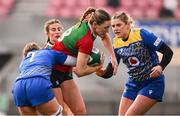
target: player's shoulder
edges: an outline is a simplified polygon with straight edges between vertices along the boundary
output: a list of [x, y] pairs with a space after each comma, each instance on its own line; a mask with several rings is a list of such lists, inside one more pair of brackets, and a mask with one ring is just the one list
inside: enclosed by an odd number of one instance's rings
[[132, 28], [131, 30], [132, 34], [141, 34], [139, 35], [145, 34], [149, 34], [150, 32], [150, 31], [144, 28]]
[[152, 34], [152, 31], [144, 28], [141, 28], [140, 31], [141, 36], [142, 35], [147, 35], [145, 36]]

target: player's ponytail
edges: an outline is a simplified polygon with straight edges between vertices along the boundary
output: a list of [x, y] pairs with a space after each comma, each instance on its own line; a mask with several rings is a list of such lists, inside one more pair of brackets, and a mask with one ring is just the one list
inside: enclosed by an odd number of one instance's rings
[[108, 12], [102, 9], [96, 9], [96, 10], [92, 15], [89, 20], [89, 21], [91, 25], [94, 21], [95, 22], [99, 25], [103, 24], [105, 21], [110, 21], [111, 19], [111, 17]]
[[80, 17], [80, 22], [78, 26], [79, 28], [81, 25], [83, 20], [85, 20], [87, 18], [86, 22], [87, 21], [88, 22], [89, 18], [88, 20], [89, 17], [86, 17], [90, 14], [91, 14], [96, 11], [96, 9], [92, 7], [88, 7], [84, 13], [83, 14], [81, 18]]

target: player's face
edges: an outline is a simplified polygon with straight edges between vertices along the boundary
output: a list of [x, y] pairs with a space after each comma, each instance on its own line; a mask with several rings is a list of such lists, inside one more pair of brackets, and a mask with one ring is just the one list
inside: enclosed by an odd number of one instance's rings
[[111, 22], [110, 21], [106, 21], [102, 24], [100, 25], [94, 24], [96, 25], [94, 29], [95, 34], [96, 34], [101, 37], [102, 37], [107, 33], [109, 32], [109, 28], [111, 24]]
[[118, 19], [112, 19], [111, 23], [112, 29], [116, 37], [121, 38], [127, 38], [129, 33], [130, 28], [129, 24], [126, 24], [122, 21]]
[[49, 32], [47, 32], [47, 36], [49, 37], [51, 43], [54, 43], [59, 40], [58, 39], [62, 34], [63, 30], [62, 26], [58, 23], [54, 23], [54, 24], [49, 25]]

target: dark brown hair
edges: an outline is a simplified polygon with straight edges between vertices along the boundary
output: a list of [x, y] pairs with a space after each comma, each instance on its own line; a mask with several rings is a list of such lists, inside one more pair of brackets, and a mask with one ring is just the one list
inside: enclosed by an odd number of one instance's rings
[[111, 17], [108, 12], [102, 9], [95, 9], [97, 10], [93, 13], [92, 14], [91, 19], [90, 17], [89, 21], [91, 25], [94, 21], [95, 22], [99, 25], [103, 24], [106, 20], [107, 21], [111, 20]]
[[92, 7], [88, 7], [85, 11], [80, 19], [80, 22], [78, 26], [79, 28], [81, 26], [82, 22], [86, 17], [87, 16], [90, 14], [91, 14], [96, 11], [96, 9]]
[[102, 9], [97, 9], [90, 7], [86, 9], [86, 10], [83, 14], [83, 15], [80, 20], [79, 27], [81, 26], [82, 22], [86, 17], [87, 15], [91, 14], [91, 16], [89, 20], [88, 20], [90, 23], [91, 25], [94, 21], [95, 22], [99, 25], [103, 24], [106, 20], [107, 21], [111, 20], [111, 15], [110, 17], [109, 13]]

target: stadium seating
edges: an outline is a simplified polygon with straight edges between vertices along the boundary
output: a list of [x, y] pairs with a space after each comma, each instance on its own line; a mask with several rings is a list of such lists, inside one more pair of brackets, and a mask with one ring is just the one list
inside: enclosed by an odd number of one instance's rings
[[162, 8], [163, 4], [163, 0], [149, 0], [149, 4], [151, 8], [160, 10]]
[[5, 16], [9, 13], [11, 9], [14, 4], [14, 0], [0, 0], [0, 16]]
[[148, 3], [147, 0], [136, 0], [135, 5], [136, 3], [136, 7], [143, 9], [143, 8], [147, 8], [148, 7]]
[[[136, 2], [133, 1], [135, 0], [119, 0], [119, 7], [109, 7], [107, 4], [107, 0], [63, 0], [65, 1], [59, 0], [49, 0], [49, 4], [46, 13], [46, 15], [51, 16], [58, 16], [66, 18], [79, 18], [79, 16], [81, 16], [83, 11], [79, 11], [79, 10], [83, 10], [87, 8], [88, 6], [92, 6], [98, 8], [103, 8], [107, 10], [112, 14], [117, 11], [122, 11], [122, 10], [129, 13], [131, 15], [136, 19], [139, 19], [144, 18], [144, 19], [148, 18], [155, 19], [159, 18], [159, 10], [162, 8], [163, 4], [163, 0], [136, 0]], [[149, 11], [153, 10], [152, 11], [152, 12]], [[74, 11], [73, 13], [71, 12]], [[148, 12], [143, 12], [146, 11]], [[134, 8], [135, 7], [137, 8]]]
[[119, 0], [120, 3], [122, 7], [130, 8], [134, 8], [133, 7], [135, 3], [133, 0]]
[[144, 18], [145, 14], [144, 10], [142, 9], [144, 8], [139, 8], [141, 7], [134, 9], [131, 10], [131, 14], [133, 18], [134, 16], [136, 19], [140, 19]]
[[84, 7], [92, 6], [92, 3], [88, 1], [88, 2], [85, 0], [78, 0], [78, 6], [85, 8]]
[[98, 8], [99, 7], [105, 7], [107, 4], [107, 0], [94, 0], [93, 4], [94, 3], [93, 5]]
[[180, 20], [180, 8], [179, 8], [175, 10], [174, 13], [174, 17], [179, 20]]
[[57, 9], [58, 15], [59, 16], [65, 18], [65, 19], [73, 17], [74, 9], [70, 9], [69, 7], [61, 7], [61, 9], [60, 7], [58, 11]]
[[158, 19], [159, 17], [159, 10], [154, 8], [155, 7], [148, 7], [150, 8], [146, 8], [145, 11], [146, 12], [145, 17], [147, 19]]

